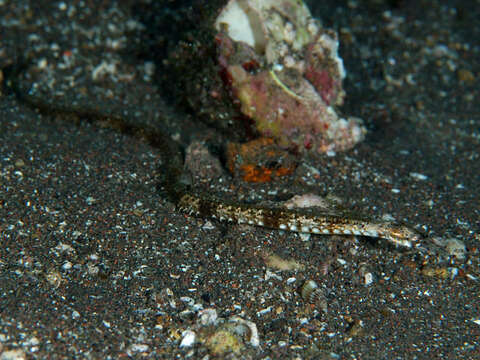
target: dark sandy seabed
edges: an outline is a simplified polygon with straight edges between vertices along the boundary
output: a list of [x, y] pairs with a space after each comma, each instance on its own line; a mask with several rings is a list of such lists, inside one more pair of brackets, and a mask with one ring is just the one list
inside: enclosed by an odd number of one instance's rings
[[[0, 359], [45, 358], [250, 358], [255, 359], [480, 358], [480, 269], [479, 265], [480, 111], [480, 5], [478, 1], [372, 1], [309, 2], [313, 14], [340, 33], [342, 55], [347, 71], [345, 112], [364, 118], [370, 130], [366, 140], [351, 151], [333, 156], [313, 156], [303, 159], [294, 175], [273, 183], [252, 185], [232, 177], [225, 171], [215, 178], [199, 174], [195, 185], [222, 198], [276, 202], [309, 192], [341, 198], [345, 206], [372, 218], [389, 215], [429, 234], [421, 249], [404, 250], [377, 239], [309, 236], [238, 225], [227, 225], [178, 213], [157, 186], [162, 167], [162, 152], [141, 139], [64, 112], [41, 112], [20, 101], [4, 81], [0, 92]], [[12, 66], [28, 58], [34, 62], [21, 73], [23, 88], [58, 106], [68, 105], [117, 115], [138, 126], [166, 129], [185, 144], [195, 138], [197, 128], [213, 137], [216, 132], [195, 122], [195, 114], [170, 105], [158, 84], [162, 69], [155, 57], [143, 51], [145, 38], [165, 44], [170, 35], [166, 24], [162, 34], [149, 33], [153, 25], [142, 23], [144, 18], [178, 20], [188, 12], [188, 3], [136, 1], [0, 1], [0, 67], [5, 78], [11, 74]], [[311, 280], [318, 284], [317, 297], [300, 296], [299, 287]], [[255, 344], [254, 328], [258, 329], [259, 345]], [[195, 334], [193, 347], [187, 340]]]

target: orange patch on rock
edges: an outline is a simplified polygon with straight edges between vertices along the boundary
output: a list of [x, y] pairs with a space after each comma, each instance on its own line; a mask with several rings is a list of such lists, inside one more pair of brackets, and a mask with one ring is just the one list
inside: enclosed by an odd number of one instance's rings
[[290, 153], [282, 149], [270, 138], [263, 137], [243, 144], [235, 143], [229, 143], [227, 149], [227, 166], [231, 173], [237, 176], [241, 176], [244, 181], [251, 182], [269, 182], [279, 177], [291, 174], [295, 169], [297, 165], [296, 158]]

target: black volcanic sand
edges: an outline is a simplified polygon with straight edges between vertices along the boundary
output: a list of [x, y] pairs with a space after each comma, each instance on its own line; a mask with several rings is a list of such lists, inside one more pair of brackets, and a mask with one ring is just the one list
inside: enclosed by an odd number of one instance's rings
[[[202, 358], [207, 355], [220, 358], [480, 358], [480, 255], [479, 251], [480, 125], [480, 11], [476, 1], [406, 1], [324, 2], [310, 7], [315, 16], [340, 33], [341, 51], [347, 71], [345, 112], [363, 118], [370, 130], [366, 140], [353, 150], [333, 156], [310, 156], [302, 159], [295, 174], [276, 183], [251, 185], [232, 178], [225, 170], [215, 177], [197, 177], [195, 186], [223, 198], [275, 203], [303, 193], [327, 194], [343, 200], [343, 206], [370, 217], [389, 216], [423, 230], [429, 236], [420, 249], [404, 250], [377, 239], [307, 236], [246, 226], [227, 225], [178, 213], [158, 185], [164, 162], [161, 150], [103, 120], [92, 121], [91, 113], [111, 114], [137, 126], [168, 132], [185, 146], [192, 138], [215, 139], [216, 133], [195, 121], [195, 114], [170, 105], [156, 80], [161, 78], [162, 65], [142, 51], [149, 24], [142, 24], [138, 12], [163, 11], [146, 1], [98, 2], [0, 1], [0, 66], [4, 80], [0, 92], [0, 359], [43, 358]], [[159, 15], [159, 19], [188, 17], [188, 3]], [[317, 296], [301, 296], [301, 284], [312, 280], [318, 285]], [[12, 90], [12, 83], [24, 94], [32, 94], [43, 107], [34, 108]], [[166, 25], [162, 34], [149, 33], [150, 41], [166, 42], [170, 36]], [[253, 323], [258, 330], [259, 347], [254, 344]], [[214, 152], [204, 161], [216, 161], [219, 155]], [[188, 344], [188, 334], [195, 335], [195, 345]]]

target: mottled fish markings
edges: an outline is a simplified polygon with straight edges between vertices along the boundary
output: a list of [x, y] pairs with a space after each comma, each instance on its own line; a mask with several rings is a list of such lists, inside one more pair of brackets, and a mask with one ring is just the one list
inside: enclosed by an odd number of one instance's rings
[[350, 235], [365, 236], [385, 239], [396, 245], [410, 248], [421, 239], [421, 235], [413, 229], [407, 226], [391, 222], [377, 222], [364, 219], [347, 217], [330, 212], [322, 212], [318, 213], [310, 212], [300, 209], [295, 210], [276, 208], [269, 208], [242, 204], [230, 203], [187, 192], [179, 198], [177, 205], [178, 209], [189, 214], [202, 217], [208, 217], [218, 220], [232, 223], [253, 225], [268, 228], [303, 233], [307, 233], [323, 235]]

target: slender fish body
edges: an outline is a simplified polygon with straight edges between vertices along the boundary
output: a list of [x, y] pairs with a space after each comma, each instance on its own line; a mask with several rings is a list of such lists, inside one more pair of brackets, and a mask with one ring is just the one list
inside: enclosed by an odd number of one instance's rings
[[413, 244], [421, 239], [421, 234], [407, 226], [390, 222], [379, 222], [348, 217], [334, 212], [311, 212], [300, 209], [296, 210], [274, 208], [270, 208], [225, 202], [186, 192], [180, 198], [177, 205], [180, 210], [196, 216], [208, 217], [223, 221], [289, 231], [325, 235], [353, 235], [366, 236], [385, 239], [396, 245], [411, 248]]

